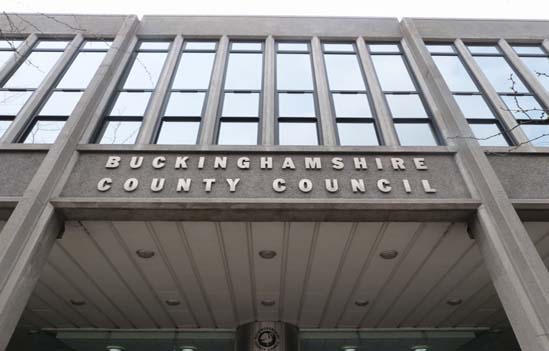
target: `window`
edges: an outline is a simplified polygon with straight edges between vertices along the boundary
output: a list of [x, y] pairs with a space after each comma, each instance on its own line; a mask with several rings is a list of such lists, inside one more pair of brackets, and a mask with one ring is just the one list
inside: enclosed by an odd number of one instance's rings
[[[38, 113], [33, 119], [28, 130], [24, 135], [22, 141], [25, 143], [53, 143], [85, 90], [89, 84], [104, 58], [110, 46], [111, 42], [100, 42], [88, 41], [83, 44], [78, 53], [43, 105]], [[58, 44], [54, 46], [49, 45], [49, 47], [62, 46]]]
[[22, 40], [10, 39], [1, 39], [0, 42], [0, 70], [8, 60], [13, 57], [17, 49], [22, 42]]
[[239, 145], [254, 145], [258, 143], [258, 129], [261, 112], [262, 100], [263, 68], [263, 42], [231, 42], [225, 76], [224, 87], [220, 112], [218, 136], [217, 140], [218, 144]]
[[208, 91], [210, 83], [217, 45], [216, 41], [185, 41], [183, 48], [173, 80], [166, 107], [162, 118], [156, 144], [197, 144], [200, 123], [204, 113]]
[[276, 62], [277, 118], [278, 142], [281, 145], [319, 145], [315, 87], [313, 79], [312, 66], [309, 43], [303, 42], [277, 42]]
[[[15, 118], [30, 97], [61, 56], [69, 41], [50, 41], [42, 40], [37, 43], [31, 51], [27, 58], [21, 62], [19, 66], [0, 89], [0, 135], [3, 135], [6, 130]], [[6, 57], [11, 57], [20, 41], [0, 40], [0, 60]], [[0, 61], [0, 67], [4, 63]]]
[[370, 107], [370, 103], [362, 70], [356, 52], [355, 43], [323, 43], [323, 48], [328, 82], [338, 135], [338, 141], [340, 145], [358, 146], [365, 145], [379, 145], [379, 139], [377, 133], [375, 120]]
[[496, 118], [473, 80], [459, 57], [453, 45], [439, 44], [427, 46], [437, 67], [441, 73], [454, 97], [456, 102], [467, 120], [477, 141], [483, 146], [504, 146], [509, 144], [502, 132], [502, 127], [500, 121]]
[[417, 89], [408, 68], [399, 44], [369, 44], [368, 47], [370, 51], [375, 70], [380, 83], [381, 88], [384, 93], [395, 127], [400, 144], [404, 146], [429, 146], [438, 144], [429, 115], [424, 105], [422, 98]]
[[545, 49], [540, 45], [527, 46], [521, 45], [514, 45], [513, 48], [518, 55], [525, 64], [536, 76], [542, 85], [544, 86], [545, 90], [549, 92], [549, 55]]
[[[477, 45], [469, 45], [468, 47], [479, 66], [498, 94], [505, 104], [508, 110], [515, 118], [527, 136], [532, 145], [540, 146], [547, 143], [548, 137], [543, 136], [545, 128], [544, 125], [547, 125], [546, 115], [539, 103], [510, 65], [496, 46], [482, 46], [480, 51]], [[518, 47], [515, 48], [520, 55], [529, 56], [537, 49], [525, 46]]]
[[109, 110], [105, 117], [96, 142], [103, 144], [132, 144], [136, 141], [143, 118], [165, 62], [170, 43], [165, 41], [142, 41], [133, 54], [133, 60], [125, 76], [119, 84], [118, 90], [113, 99]]

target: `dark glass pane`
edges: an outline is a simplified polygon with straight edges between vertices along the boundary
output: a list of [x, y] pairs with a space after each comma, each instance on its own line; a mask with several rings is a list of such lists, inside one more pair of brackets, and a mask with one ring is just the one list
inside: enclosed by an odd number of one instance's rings
[[496, 124], [469, 124], [472, 130], [475, 137], [478, 141], [481, 146], [508, 146], [508, 143], [501, 133], [501, 131]]
[[354, 48], [353, 44], [341, 43], [323, 43], [324, 51], [337, 52], [354, 52]]
[[111, 47], [113, 43], [111, 42], [113, 41], [87, 41], [83, 47], [84, 50], [103, 50], [108, 51]]
[[540, 82], [544, 86], [545, 90], [549, 91], [549, 58], [545, 57], [522, 57], [523, 61], [536, 76]]
[[393, 117], [397, 118], [401, 117], [406, 118], [424, 118], [428, 117], [422, 102], [418, 94], [401, 95], [391, 94], [387, 94], [386, 96], [388, 103], [390, 109]]
[[27, 91], [0, 91], [0, 116], [16, 116], [22, 107], [26, 102], [33, 92]]
[[260, 90], [262, 83], [262, 68], [263, 54], [235, 53], [229, 54], [229, 59], [226, 76], [225, 89], [232, 90]]
[[218, 144], [227, 145], [257, 145], [258, 122], [222, 122], [220, 126], [219, 138], [218, 139]]
[[101, 144], [131, 144], [135, 143], [141, 124], [141, 122], [135, 121], [108, 121], [106, 126], [99, 142]]
[[479, 95], [453, 95], [456, 101], [462, 112], [466, 118], [494, 118], [493, 114], [489, 107], [486, 103], [483, 97]]
[[368, 99], [366, 94], [343, 94], [336, 93], [332, 94], [334, 106], [336, 117], [371, 117], [372, 115], [369, 104]]
[[37, 88], [47, 74], [57, 61], [62, 54], [62, 52], [32, 52], [29, 56], [19, 67], [4, 86], [7, 88], [28, 88], [32, 89]]
[[493, 46], [488, 46], [470, 45], [472, 46], [468, 46], [469, 50], [472, 54], [500, 54], [500, 52], [497, 47]]
[[325, 54], [325, 60], [330, 90], [355, 91], [362, 91], [366, 90], [361, 70], [356, 55]]
[[80, 99], [83, 93], [81, 92], [72, 92], [54, 91], [51, 95], [40, 111], [38, 115], [61, 116], [69, 116]]
[[313, 90], [313, 83], [311, 63], [309, 54], [277, 54], [277, 90]]
[[513, 48], [518, 55], [544, 55], [546, 54], [543, 49], [539, 46], [513, 46]]
[[170, 42], [142, 42], [139, 47], [139, 50], [168, 50], [170, 45]]
[[277, 43], [278, 49], [278, 50], [283, 51], [287, 51], [304, 52], [308, 51], [308, 44], [304, 43]]
[[164, 121], [161, 126], [160, 132], [158, 137], [157, 144], [196, 144], [200, 123], [196, 122]]
[[201, 92], [197, 93], [191, 92], [172, 92], [170, 95], [169, 101], [166, 109], [165, 116], [185, 116], [189, 117], [194, 116], [200, 116], [202, 115], [204, 100], [206, 93]]
[[398, 45], [394, 44], [369, 44], [369, 46], [370, 52], [375, 53], [385, 52], [396, 53], [400, 53], [400, 49]]
[[13, 57], [15, 57], [15, 56], [14, 52], [10, 51], [0, 51], [0, 70], [4, 64]]
[[399, 55], [374, 55], [372, 58], [381, 86], [384, 91], [415, 91], [414, 85], [411, 79], [402, 57]]
[[109, 115], [114, 116], [143, 116], [145, 112], [151, 93], [149, 92], [121, 92], [118, 96], [114, 105]]
[[223, 103], [222, 116], [227, 117], [255, 117], [259, 116], [259, 93], [225, 93]]
[[301, 123], [281, 122], [279, 125], [279, 145], [318, 145], [318, 140], [316, 123], [310, 122]]
[[0, 49], [7, 49], [16, 50], [18, 47], [22, 42], [22, 40], [13, 40], [7, 39], [9, 40], [3, 39], [1, 40], [0, 41]]
[[25, 139], [23, 143], [32, 144], [49, 144], [54, 143], [65, 123], [65, 121], [42, 121], [38, 120], [33, 126], [30, 132]]
[[62, 89], [85, 89], [93, 77], [99, 67], [107, 52], [81, 52], [72, 63], [60, 82], [58, 83], [57, 88]]
[[232, 43], [231, 50], [240, 51], [261, 51], [262, 49], [262, 43], [239, 42], [238, 42]]
[[437, 143], [430, 125], [426, 123], [396, 123], [395, 127], [401, 145], [406, 146], [433, 146], [437, 145]]
[[216, 42], [207, 42], [189, 41], [191, 42], [186, 42], [185, 45], [184, 49], [190, 51], [197, 50], [215, 50], [216, 48]]
[[279, 93], [278, 95], [279, 111], [278, 115], [281, 117], [316, 117], [315, 111], [314, 98], [312, 93]]
[[175, 89], [208, 89], [210, 81], [215, 55], [215, 53], [183, 53], [177, 69], [172, 88]]
[[454, 53], [455, 51], [453, 46], [451, 45], [426, 45], [427, 48], [430, 53]]
[[64, 50], [69, 43], [69, 41], [41, 41], [36, 45], [35, 49], [55, 49]]
[[522, 92], [529, 92], [520, 79], [503, 57], [487, 57], [475, 56], [475, 59], [481, 68], [483, 72], [497, 92], [505, 93]]
[[522, 124], [521, 127], [526, 135], [530, 143], [536, 146], [545, 147], [549, 146], [549, 125], [543, 124], [544, 125], [534, 124]]
[[13, 122], [10, 120], [0, 120], [0, 137], [2, 137], [5, 132], [11, 124]]
[[478, 92], [478, 89], [465, 68], [463, 64], [457, 56], [433, 56], [433, 59], [437, 67], [441, 73], [450, 90], [453, 92]]
[[514, 116], [517, 119], [545, 119], [547, 115], [537, 101], [533, 96], [510, 96], [502, 95], [501, 97], [508, 109]]
[[379, 145], [376, 132], [373, 123], [338, 123], [337, 126], [339, 135], [340, 145], [346, 145], [350, 146], [353, 145], [357, 146], [364, 145]]
[[154, 89], [162, 69], [167, 53], [141, 52], [137, 54], [124, 85], [124, 89]]

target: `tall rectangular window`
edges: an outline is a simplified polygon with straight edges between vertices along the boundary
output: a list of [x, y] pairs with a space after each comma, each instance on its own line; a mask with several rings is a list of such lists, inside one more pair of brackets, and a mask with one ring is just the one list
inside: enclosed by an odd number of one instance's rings
[[206, 99], [210, 83], [217, 45], [216, 41], [186, 41], [184, 45], [169, 94], [168, 101], [164, 111], [156, 143], [161, 144], [196, 144], [198, 140], [198, 133], [206, 105]]
[[418, 91], [408, 68], [406, 61], [399, 44], [369, 44], [368, 46], [372, 59], [376, 73], [390, 110], [400, 144], [404, 146], [429, 146], [438, 144], [433, 128], [431, 120], [423, 102], [422, 97]]
[[[40, 40], [35, 45], [28, 56], [19, 65], [6, 82], [0, 89], [0, 137], [13, 121], [23, 106], [38, 87], [44, 78], [62, 55], [69, 41]], [[10, 41], [4, 41], [1, 45], [4, 50], [2, 53], [9, 52], [9, 56], [13, 55], [15, 44]]]
[[258, 131], [262, 102], [263, 68], [263, 54], [264, 46], [262, 42], [231, 42], [225, 76], [224, 87], [221, 104], [218, 135], [217, 140], [218, 144], [239, 145], [254, 145], [258, 143]]
[[509, 145], [508, 139], [502, 131], [502, 127], [501, 123], [495, 116], [492, 110], [488, 105], [479, 89], [459, 57], [453, 45], [436, 44], [438, 45], [426, 45], [437, 67], [441, 73], [454, 97], [463, 114], [467, 120], [472, 130], [475, 137], [481, 146], [504, 146]]
[[166, 41], [142, 41], [134, 53], [132, 64], [119, 84], [118, 90], [105, 117], [96, 141], [101, 144], [134, 144], [138, 134], [151, 96], [155, 89], [171, 43]]
[[374, 116], [370, 107], [369, 95], [366, 88], [364, 77], [356, 52], [355, 43], [323, 43], [323, 51], [332, 105], [338, 132], [338, 141], [340, 145], [379, 145], [379, 141]]
[[507, 108], [513, 115], [525, 133], [528, 139], [533, 145], [540, 146], [547, 145], [549, 139], [543, 135], [547, 132], [547, 125], [544, 111], [535, 97], [529, 90], [505, 58], [497, 46], [493, 45], [468, 45], [469, 50], [482, 71], [505, 104]]
[[89, 84], [104, 58], [112, 42], [102, 41], [85, 41], [76, 56], [54, 88], [39, 111], [34, 117], [29, 127], [23, 135], [22, 141], [25, 143], [53, 143], [82, 95]]
[[277, 104], [276, 113], [277, 117], [278, 145], [318, 145], [319, 141], [315, 90], [312, 71], [312, 67], [309, 42], [278, 42], [276, 48], [276, 76]]

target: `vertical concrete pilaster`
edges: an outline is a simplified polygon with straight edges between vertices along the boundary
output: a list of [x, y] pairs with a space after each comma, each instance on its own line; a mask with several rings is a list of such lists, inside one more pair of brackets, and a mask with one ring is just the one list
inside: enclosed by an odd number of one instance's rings
[[[478, 210], [473, 231], [494, 285], [523, 351], [549, 350], [549, 274], [527, 232], [505, 192], [482, 148], [471, 138], [456, 138], [455, 142], [458, 152], [456, 156], [473, 194], [481, 200], [483, 204]], [[410, 46], [410, 52], [414, 57], [424, 77], [429, 77], [428, 87], [433, 95], [451, 133], [458, 135], [463, 134], [466, 121], [462, 117], [458, 107], [424, 44], [420, 35], [411, 19], [402, 19], [402, 29], [405, 37]]]
[[0, 86], [2, 86], [7, 79], [11, 74], [28, 55], [38, 40], [38, 36], [35, 34], [30, 34], [26, 39], [14, 53], [11, 59], [8, 60], [2, 67], [0, 71]]
[[261, 132], [262, 130], [261, 140], [261, 144], [266, 145], [275, 145], [275, 100], [276, 102], [275, 93], [276, 95], [275, 86], [275, 57], [276, 53], [275, 46], [275, 39], [270, 35], [266, 40], [264, 54], [264, 68], [263, 95], [262, 116], [261, 114], [262, 121]]
[[199, 145], [210, 145], [215, 143], [215, 134], [217, 126], [219, 101], [222, 93], [225, 67], [229, 48], [229, 39], [227, 36], [223, 36], [220, 40], [218, 47], [214, 64], [206, 108], [201, 127], [199, 141]]
[[318, 100], [319, 112], [319, 118], [323, 145], [332, 146], [337, 144], [335, 121], [332, 111], [331, 106], [326, 69], [324, 64], [323, 53], [320, 40], [318, 37], [314, 37], [311, 42], [313, 66]]
[[113, 73], [123, 57], [130, 38], [134, 35], [138, 22], [136, 16], [131, 16], [126, 19], [113, 44], [118, 50], [110, 50], [64, 127], [56, 141], [51, 147], [0, 234], [0, 350], [4, 350], [39, 277], [42, 268], [45, 264], [54, 241], [62, 230], [62, 219], [58, 217], [49, 201], [54, 196], [60, 179], [75, 156], [77, 146], [84, 131], [90, 123], [89, 115], [96, 109], [98, 102], [104, 95], [107, 87], [113, 78]]

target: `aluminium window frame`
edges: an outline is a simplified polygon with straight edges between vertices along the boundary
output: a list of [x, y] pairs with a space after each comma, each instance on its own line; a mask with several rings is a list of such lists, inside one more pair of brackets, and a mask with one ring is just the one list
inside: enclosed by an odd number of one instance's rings
[[[294, 39], [290, 40], [275, 40], [274, 61], [273, 60], [274, 68], [274, 111], [275, 123], [274, 127], [275, 145], [286, 146], [291, 146], [284, 144], [280, 145], [280, 123], [310, 123], [315, 125], [316, 129], [316, 136], [317, 146], [323, 145], [322, 133], [320, 119], [320, 108], [317, 87], [317, 83], [314, 72], [315, 68], [312, 52], [312, 45], [311, 40], [303, 40]], [[311, 71], [312, 90], [279, 90], [277, 77], [278, 69], [278, 54], [284, 54], [301, 55], [306, 54], [309, 56], [309, 60]], [[280, 112], [279, 103], [280, 103], [279, 94], [311, 94], [313, 99], [314, 117], [298, 117], [280, 116]], [[289, 44], [306, 44], [308, 50], [279, 50], [278, 43]]]
[[[263, 118], [262, 109], [264, 102], [264, 94], [265, 70], [266, 58], [265, 56], [266, 38], [249, 39], [251, 38], [241, 39], [237, 37], [229, 39], [228, 47], [225, 61], [223, 65], [223, 76], [221, 84], [221, 89], [219, 101], [216, 114], [214, 133], [213, 144], [218, 145], [239, 145], [237, 144], [219, 144], [219, 140], [222, 123], [236, 123], [240, 122], [251, 123], [257, 123], [257, 128], [256, 143], [251, 145], [261, 145], [262, 141], [262, 124]], [[262, 57], [261, 64], [261, 80], [260, 89], [242, 89], [238, 90], [225, 88], [227, 80], [228, 67], [231, 53], [248, 54], [256, 54], [260, 53]], [[258, 117], [226, 117], [222, 116], [225, 98], [225, 93], [234, 93], [235, 91], [243, 93], [259, 93], [258, 104]], [[253, 50], [231, 49], [234, 42], [239, 43], [256, 43], [260, 44], [260, 50]]]

